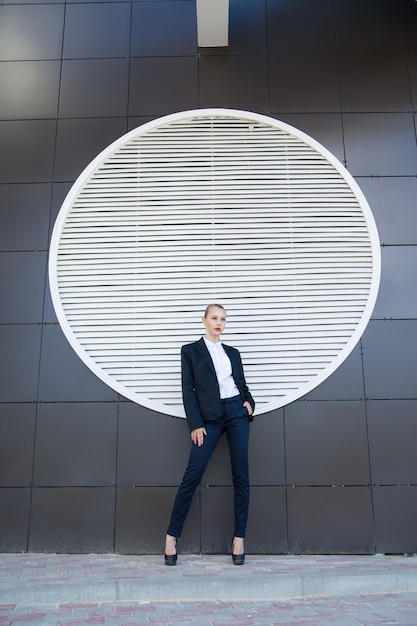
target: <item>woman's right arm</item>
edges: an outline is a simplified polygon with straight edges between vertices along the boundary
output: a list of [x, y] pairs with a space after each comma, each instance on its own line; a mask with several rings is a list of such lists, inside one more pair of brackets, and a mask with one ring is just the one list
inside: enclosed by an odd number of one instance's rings
[[181, 369], [182, 391], [183, 403], [185, 411], [190, 432], [200, 429], [204, 429], [204, 423], [201, 414], [195, 391], [194, 374], [191, 356], [187, 352], [187, 346], [183, 346], [181, 350]]

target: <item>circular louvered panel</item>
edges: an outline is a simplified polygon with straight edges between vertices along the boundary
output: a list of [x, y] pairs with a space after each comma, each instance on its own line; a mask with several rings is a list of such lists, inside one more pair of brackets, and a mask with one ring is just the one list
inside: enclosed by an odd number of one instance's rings
[[144, 406], [176, 416], [183, 416], [180, 382], [180, 345], [198, 339], [204, 330], [200, 320], [206, 304], [219, 301], [228, 310], [228, 324], [223, 339], [241, 350], [249, 386], [256, 400], [258, 415], [283, 405], [312, 390], [339, 366], [360, 338], [373, 309], [379, 282], [380, 262], [378, 237], [371, 211], [357, 184], [336, 158], [308, 136], [290, 126], [264, 116], [240, 111], [214, 109], [183, 112], [165, 117], [135, 129], [104, 150], [79, 177], [64, 202], [54, 228], [49, 266], [52, 297], [59, 321], [74, 350], [97, 375], [117, 392]]

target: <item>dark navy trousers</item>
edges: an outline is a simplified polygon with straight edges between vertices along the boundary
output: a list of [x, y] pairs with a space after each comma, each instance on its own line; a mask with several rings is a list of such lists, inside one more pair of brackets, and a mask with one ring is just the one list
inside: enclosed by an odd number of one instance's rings
[[234, 530], [234, 537], [245, 537], [248, 514], [249, 498], [249, 474], [248, 459], [249, 425], [248, 412], [239, 395], [222, 401], [222, 418], [216, 422], [206, 423], [205, 427], [207, 432], [202, 447], [192, 443], [188, 464], [181, 484], [177, 493], [167, 533], [175, 537], [181, 537], [184, 523], [188, 513], [194, 493], [202, 478], [211, 456], [221, 436], [225, 432], [228, 440], [234, 488], [234, 509], [235, 513]]

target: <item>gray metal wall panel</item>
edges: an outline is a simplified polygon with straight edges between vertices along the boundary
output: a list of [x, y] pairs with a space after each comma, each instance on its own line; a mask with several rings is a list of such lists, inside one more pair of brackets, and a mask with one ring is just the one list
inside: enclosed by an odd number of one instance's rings
[[[125, 401], [99, 381], [76, 357], [57, 324], [46, 279], [48, 234], [70, 185], [96, 154], [126, 131], [166, 113], [209, 106], [245, 108], [276, 117], [305, 131], [333, 152], [357, 179], [372, 207], [383, 244], [381, 290], [374, 314], [361, 342], [343, 364], [325, 383], [291, 406], [257, 418], [251, 427], [250, 459], [252, 490], [247, 548], [248, 552], [415, 552], [417, 470], [414, 452], [417, 378], [416, 301], [414, 283], [417, 237], [415, 115], [417, 111], [417, 3], [411, 0], [266, 0], [230, 0], [230, 45], [226, 48], [197, 50], [193, 1], [150, 0], [132, 4], [121, 2], [66, 5], [60, 2], [0, 5], [0, 71], [3, 88], [0, 94], [0, 243], [2, 304], [0, 318], [0, 550], [145, 553], [162, 553], [163, 537], [190, 443], [186, 423]], [[232, 489], [226, 442], [220, 443], [193, 502], [180, 548], [184, 551], [220, 552], [229, 549]]]

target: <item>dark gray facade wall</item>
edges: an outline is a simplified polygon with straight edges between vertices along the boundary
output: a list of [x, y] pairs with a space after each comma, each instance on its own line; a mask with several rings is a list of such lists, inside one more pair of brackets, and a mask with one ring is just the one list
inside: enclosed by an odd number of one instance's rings
[[[280, 410], [258, 417], [252, 427], [250, 452], [252, 496], [246, 551], [260, 553], [336, 553], [417, 552], [417, 291], [416, 287], [417, 247], [417, 1], [406, 0], [230, 0], [230, 46], [226, 49], [197, 49], [194, 0], [23, 3], [6, 0], [0, 6], [0, 430], [0, 551], [160, 553], [170, 510], [188, 453], [189, 435], [184, 421], [155, 413], [119, 398], [87, 369], [71, 349], [57, 323], [48, 290], [47, 271], [48, 240], [55, 218], [69, 187], [92, 158], [118, 136], [148, 120], [180, 110], [224, 106], [268, 114], [300, 128], [321, 142], [347, 166], [362, 188], [374, 212], [382, 245], [382, 281], [376, 307], [359, 346], [329, 379], [304, 398]], [[232, 527], [232, 490], [226, 443], [221, 441], [194, 500], [182, 541], [182, 551], [222, 552], [227, 551]]]

